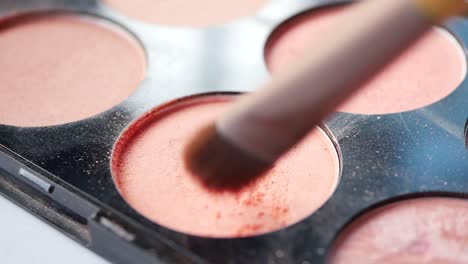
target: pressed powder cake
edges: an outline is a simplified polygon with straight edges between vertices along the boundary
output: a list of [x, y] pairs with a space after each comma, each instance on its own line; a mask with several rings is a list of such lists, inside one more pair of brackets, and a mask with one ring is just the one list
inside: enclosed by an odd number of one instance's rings
[[133, 38], [118, 28], [97, 18], [69, 14], [41, 15], [40, 14], [11, 18], [0, 27], [0, 79], [0, 124], [28, 127], [58, 125], [88, 118], [107, 110], [123, 101], [138, 87], [144, 76], [146, 62], [143, 50]]
[[191, 0], [193, 1], [179, 0], [162, 1], [160, 0], [103, 0], [107, 5], [118, 12], [136, 19], [150, 23], [177, 26], [188, 26], [199, 27], [215, 25], [236, 20], [245, 17], [254, 15], [260, 9], [270, 1], [268, 0], [244, 0], [230, 1], [208, 0]]
[[[466, 74], [466, 59], [462, 48], [455, 38], [443, 29], [433, 28], [377, 75], [372, 78], [362, 89], [358, 91], [337, 110], [344, 112], [367, 114], [385, 114], [413, 110], [434, 103], [447, 96], [459, 86]], [[295, 60], [300, 59], [305, 52], [314, 52], [314, 43], [320, 43], [322, 37], [333, 33], [333, 29], [349, 9], [345, 7], [331, 7], [305, 13], [296, 17], [279, 27], [272, 35], [266, 48], [266, 61], [273, 75], [280, 71], [291, 67]], [[329, 72], [330, 78], [334, 77], [334, 72]], [[311, 84], [311, 90], [317, 84]], [[351, 68], [353, 62], [349, 62]]]
[[350, 263], [350, 260], [358, 260], [362, 264], [380, 263], [387, 264], [413, 263], [424, 264], [434, 264], [438, 263], [457, 264], [468, 263], [468, 202], [462, 199], [450, 198], [421, 198], [396, 202], [374, 210], [360, 217], [344, 230], [338, 238], [330, 255], [330, 264], [341, 264]]
[[308, 135], [306, 139], [278, 162], [271, 172], [254, 184], [237, 193], [218, 193], [209, 191], [202, 187], [184, 166], [182, 154], [184, 147], [196, 131], [220, 115], [229, 105], [229, 97], [203, 97], [196, 99], [190, 99], [175, 104], [158, 115], [158, 110], [148, 115], [129, 129], [118, 142], [113, 155], [113, 175], [119, 190], [126, 201], [141, 214], [159, 224], [178, 231], [196, 235], [212, 237], [234, 237], [255, 235], [277, 230], [301, 220], [317, 210], [332, 194], [337, 184], [339, 171], [337, 152], [328, 136], [321, 129], [316, 129]]

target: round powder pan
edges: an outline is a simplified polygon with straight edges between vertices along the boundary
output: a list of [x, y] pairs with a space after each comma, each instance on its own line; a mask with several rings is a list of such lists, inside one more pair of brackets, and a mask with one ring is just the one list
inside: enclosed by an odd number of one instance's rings
[[434, 197], [428, 197], [407, 199], [389, 203], [372, 210], [359, 217], [347, 226], [340, 234], [336, 240], [332, 249], [329, 254], [327, 263], [334, 264], [347, 263], [351, 259], [359, 259], [361, 263], [465, 263], [468, 259], [468, 255], [466, 251], [468, 232], [468, 219], [466, 215], [468, 211], [468, 200], [462, 198]]
[[[123, 0], [104, 0], [105, 5], [109, 7], [109, 9], [114, 10], [125, 15], [144, 22], [173, 26], [196, 27], [204, 27], [216, 25], [240, 19], [254, 15], [262, 8], [270, 2], [267, 0], [244, 0], [233, 2], [222, 2], [214, 0], [205, 0], [189, 2], [177, 0], [161, 2], [157, 2], [149, 0], [141, 0], [130, 2]], [[178, 12], [177, 16], [171, 15]]]
[[[368, 80], [366, 84], [342, 105], [336, 111], [363, 114], [390, 114], [418, 109], [436, 102], [451, 94], [460, 84], [464, 80], [466, 73], [466, 62], [464, 51], [456, 38], [444, 29], [434, 27], [374, 77]], [[307, 11], [296, 16], [281, 24], [272, 34], [266, 46], [265, 55], [266, 62], [273, 76], [277, 73], [288, 68], [306, 52], [313, 52], [314, 47], [313, 43], [319, 42], [322, 37], [331, 34], [334, 27], [338, 25], [350, 10], [349, 6], [343, 5], [333, 5], [333, 6]]]
[[[55, 125], [38, 127], [0, 125], [0, 192], [47, 221], [69, 236], [112, 262], [137, 263], [326, 263], [338, 246], [347, 229], [373, 209], [419, 197], [466, 197], [468, 161], [464, 130], [467, 122], [468, 86], [464, 80], [464, 64], [454, 70], [458, 79], [443, 95], [417, 106], [382, 112], [372, 108], [365, 111], [349, 110], [332, 115], [324, 123], [324, 131], [338, 150], [341, 173], [335, 190], [325, 191], [327, 195], [309, 211], [280, 226], [260, 230], [256, 225], [227, 234], [206, 234], [174, 227], [152, 218], [125, 195], [125, 191], [114, 178], [111, 159], [113, 150], [118, 149], [119, 136], [145, 113], [152, 113], [151, 109], [175, 106], [180, 98], [189, 99], [198, 94], [218, 94], [252, 92], [274, 73], [265, 55], [279, 32], [299, 14], [311, 14], [348, 1], [321, 0], [317, 1], [292, 0], [288, 1], [272, 0], [254, 15], [241, 18], [225, 18], [231, 22], [208, 26], [179, 27], [148, 23], [135, 17], [130, 18], [104, 1], [0, 1], [0, 21], [24, 11], [45, 12], [66, 11], [75, 15], [89, 14], [121, 26], [139, 41], [139, 47], [146, 55], [145, 79], [129, 92], [130, 96], [122, 102], [113, 103], [97, 116], [80, 118], [79, 122], [60, 122]], [[466, 18], [458, 18], [443, 26], [443, 34], [436, 33], [444, 42], [448, 39], [453, 51], [460, 56], [457, 65], [467, 60], [459, 51], [467, 48], [468, 39]], [[207, 222], [211, 225], [218, 215], [216, 211]], [[416, 243], [415, 250], [423, 250], [425, 243]], [[305, 192], [303, 186], [298, 193], [309, 195], [315, 191]], [[141, 196], [154, 195], [146, 190]], [[251, 196], [255, 202], [261, 195]], [[221, 212], [220, 219], [227, 215]]]
[[136, 120], [123, 132], [116, 144], [112, 154], [112, 172], [116, 185], [124, 199], [138, 212], [157, 223], [171, 229], [188, 234], [207, 237], [233, 238], [259, 235], [279, 230], [304, 219], [321, 207], [332, 194], [338, 182], [340, 169], [338, 153], [332, 141], [321, 128], [317, 128], [275, 165], [270, 172], [261, 179], [245, 189], [235, 193], [211, 191], [203, 187], [185, 167], [183, 161], [183, 148], [197, 130], [208, 124], [228, 108], [236, 96], [219, 94], [197, 96], [181, 99], [152, 110]]
[[25, 14], [19, 14], [2, 19], [0, 27], [0, 47], [4, 51], [0, 57], [3, 70], [0, 79], [2, 85], [0, 103], [0, 124], [22, 127], [39, 127], [60, 125], [83, 120], [98, 115], [118, 105], [132, 94], [139, 86], [145, 75], [146, 62], [144, 51], [137, 40], [132, 37], [127, 31], [111, 22], [96, 16], [66, 12], [32, 12]]

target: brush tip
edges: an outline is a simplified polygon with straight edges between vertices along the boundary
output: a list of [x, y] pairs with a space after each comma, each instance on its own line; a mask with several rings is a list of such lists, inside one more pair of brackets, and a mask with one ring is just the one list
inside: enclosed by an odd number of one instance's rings
[[193, 176], [209, 189], [219, 191], [237, 191], [249, 185], [257, 179], [269, 169], [271, 165], [260, 160], [246, 153], [225, 139], [217, 130], [214, 123], [201, 129], [192, 139], [190, 143], [186, 146], [184, 154], [184, 159], [186, 167], [192, 172]]

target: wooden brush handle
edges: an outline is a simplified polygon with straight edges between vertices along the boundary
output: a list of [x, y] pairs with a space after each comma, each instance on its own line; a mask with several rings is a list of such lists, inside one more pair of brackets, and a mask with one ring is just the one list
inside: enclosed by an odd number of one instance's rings
[[401, 51], [416, 39], [435, 22], [437, 22], [462, 11], [467, 7], [464, 0], [367, 0], [353, 5], [332, 34], [324, 36], [321, 43], [315, 45], [296, 65], [276, 76], [257, 92], [244, 96], [223, 116], [216, 123], [216, 130], [228, 140], [250, 154], [267, 162], [273, 162], [281, 155], [301, 139], [319, 122], [353, 92]]

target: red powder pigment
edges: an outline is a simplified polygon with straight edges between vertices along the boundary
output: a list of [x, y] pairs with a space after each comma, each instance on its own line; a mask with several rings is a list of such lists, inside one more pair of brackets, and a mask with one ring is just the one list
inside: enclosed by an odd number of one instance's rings
[[93, 116], [111, 108], [127, 98], [138, 86], [144, 75], [145, 67], [145, 55], [138, 43], [123, 31], [100, 19], [75, 15], [31, 15], [12, 18], [3, 22], [0, 27], [0, 123], [17, 126], [43, 126], [56, 125], [80, 120]]
[[196, 131], [216, 119], [229, 105], [230, 96], [209, 96], [188, 99], [149, 113], [135, 123], [124, 133], [114, 149], [112, 163], [114, 179], [124, 199], [140, 213], [156, 223], [178, 231], [190, 234], [211, 237], [238, 237], [255, 235], [273, 231], [302, 220], [320, 207], [332, 194], [337, 184], [339, 171], [339, 166], [336, 149], [327, 135], [321, 129], [315, 129], [304, 141], [278, 162], [271, 172], [254, 184], [237, 193], [217, 193], [206, 190], [185, 168], [182, 157], [183, 149]]
[[254, 15], [260, 8], [266, 4], [269, 0], [242, 0], [230, 1], [208, 0], [169, 0], [165, 1], [157, 0], [104, 0], [110, 7], [124, 14], [149, 23], [173, 25], [178, 26], [186, 26], [201, 27], [213, 25], [241, 18], [241, 17]]
[[381, 263], [386, 264], [414, 263], [423, 264], [434, 264], [444, 263], [457, 264], [468, 263], [468, 202], [462, 199], [450, 198], [421, 198], [391, 204], [375, 210], [359, 218], [348, 227], [344, 231], [339, 237], [330, 255], [330, 264], [354, 263], [354, 259], [361, 264]]
[[[442, 29], [434, 28], [426, 34], [379, 74], [375, 76], [359, 91], [338, 109], [338, 111], [367, 114], [382, 114], [413, 110], [433, 103], [445, 97], [455, 90], [465, 77], [466, 71], [466, 61], [463, 50], [454, 37]], [[323, 37], [333, 33], [333, 28], [340, 25], [341, 20], [349, 9], [341, 7], [331, 7], [299, 15], [278, 28], [273, 34], [266, 48], [266, 61], [273, 75], [283, 69], [288, 69], [295, 60], [300, 59], [305, 52], [314, 52], [314, 43], [319, 43]], [[329, 72], [330, 78], [333, 78], [334, 72]], [[311, 84], [312, 87], [321, 84]], [[349, 62], [351, 68], [353, 62]]]

